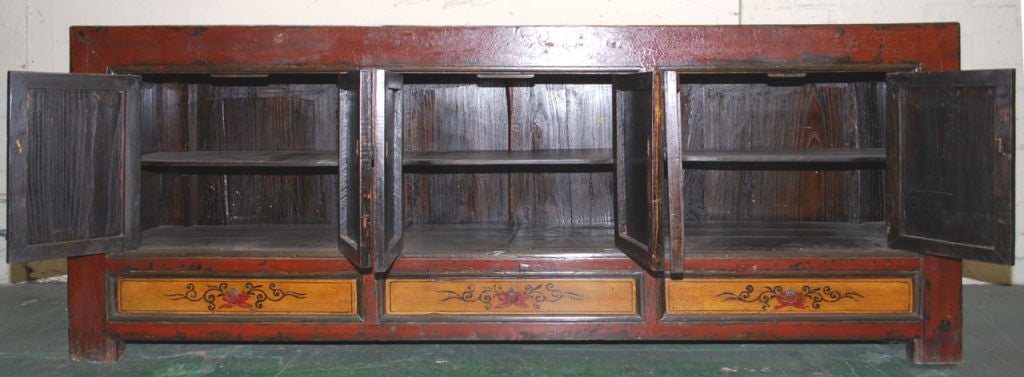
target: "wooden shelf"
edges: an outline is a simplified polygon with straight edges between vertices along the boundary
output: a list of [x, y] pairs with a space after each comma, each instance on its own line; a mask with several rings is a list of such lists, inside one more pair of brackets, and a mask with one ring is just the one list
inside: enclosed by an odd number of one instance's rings
[[563, 225], [518, 225], [479, 223], [475, 224], [413, 224], [405, 229], [402, 258], [467, 259], [566, 258], [627, 258], [614, 246], [614, 228], [612, 224]]
[[884, 164], [886, 160], [886, 152], [884, 148], [859, 148], [853, 149], [829, 148], [827, 149], [771, 150], [738, 151], [734, 150], [692, 150], [684, 152], [682, 157], [683, 163], [793, 163], [802, 164], [857, 163]]
[[406, 152], [403, 159], [403, 166], [501, 166], [580, 165], [588, 166], [599, 165], [610, 165], [614, 163], [612, 149], [568, 149], [562, 150], [506, 151], [469, 151], [447, 152]]
[[156, 167], [294, 167], [298, 168], [309, 167], [338, 167], [338, 153], [334, 151], [191, 151], [187, 152], [160, 152], [141, 155], [141, 166]]
[[688, 255], [696, 257], [736, 257], [740, 255], [749, 256], [749, 253], [779, 257], [788, 256], [806, 256], [817, 253], [829, 254], [848, 252], [854, 255], [872, 251], [871, 255], [876, 255], [880, 252], [902, 254], [907, 252], [892, 250], [887, 247], [885, 224], [881, 222], [854, 223], [838, 222], [760, 221], [711, 221], [707, 222], [685, 222], [685, 247]]
[[186, 257], [293, 257], [345, 258], [338, 249], [338, 226], [330, 224], [317, 224], [313, 225], [211, 225], [187, 226], [161, 226], [144, 231], [141, 244], [138, 249], [118, 254], [124, 257], [146, 257], [163, 256]]

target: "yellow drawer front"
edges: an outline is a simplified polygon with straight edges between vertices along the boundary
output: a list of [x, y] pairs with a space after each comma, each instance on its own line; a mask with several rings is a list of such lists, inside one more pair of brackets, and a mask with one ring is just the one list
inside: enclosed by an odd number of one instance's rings
[[355, 315], [357, 311], [357, 292], [355, 279], [200, 279], [175, 278], [117, 278], [117, 311], [123, 314], [211, 315]]
[[840, 314], [844, 313], [869, 314], [887, 314], [912, 313], [914, 298], [913, 283], [911, 278], [867, 278], [861, 279], [696, 279], [670, 280], [666, 282], [666, 314], [688, 315], [697, 314]]
[[393, 315], [637, 315], [637, 281], [629, 278], [597, 279], [451, 279], [439, 280], [417, 279], [389, 279], [386, 284], [386, 313]]

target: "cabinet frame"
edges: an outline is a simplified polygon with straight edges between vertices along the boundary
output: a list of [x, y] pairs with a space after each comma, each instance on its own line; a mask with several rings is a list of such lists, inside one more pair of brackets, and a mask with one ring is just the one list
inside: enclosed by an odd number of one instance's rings
[[[125, 341], [153, 340], [204, 341], [229, 340], [259, 341], [279, 339], [282, 334], [295, 341], [385, 341], [416, 340], [428, 332], [433, 340], [711, 340], [868, 340], [908, 342], [913, 360], [918, 363], [955, 363], [960, 361], [960, 260], [906, 253], [807, 255], [738, 255], [732, 259], [686, 253], [684, 265], [674, 263], [685, 256], [672, 243], [681, 243], [683, 229], [668, 225], [677, 235], [652, 237], [664, 246], [655, 249], [649, 264], [622, 257], [567, 260], [536, 258], [463, 260], [390, 258], [385, 232], [361, 232], [358, 263], [340, 259], [243, 258], [238, 260], [200, 257], [181, 258], [92, 255], [69, 258], [69, 299], [71, 355], [76, 360], [116, 362], [123, 354]], [[841, 71], [853, 66], [906, 66], [932, 72], [959, 70], [959, 30], [956, 24], [893, 25], [674, 27], [316, 27], [312, 28], [227, 26], [206, 28], [142, 27], [72, 27], [71, 70], [75, 73], [123, 73], [146, 74], [166, 72], [247, 75], [296, 72], [323, 73], [360, 69], [401, 70], [411, 67], [428, 72], [478, 72], [501, 75], [555, 72], [562, 74], [650, 72], [668, 69], [767, 70], [796, 73], [808, 70]], [[359, 273], [360, 321], [352, 323], [279, 323], [256, 327], [248, 323], [202, 323], [124, 322], [111, 318], [104, 303], [109, 299], [105, 281], [110, 274], [133, 273], [181, 274], [183, 263], [213, 274], [265, 271], [302, 275], [338, 271]], [[462, 276], [511, 277], [574, 270], [616, 274], [641, 274], [640, 322], [600, 323], [584, 320], [555, 323], [516, 321], [505, 323], [385, 323], [378, 313], [380, 285], [389, 272], [456, 273]], [[868, 275], [920, 275], [915, 291], [917, 317], [892, 320], [866, 317], [809, 319], [673, 321], [664, 317], [664, 280], [680, 273], [734, 277], [811, 277], [834, 279]], [[366, 149], [384, 147], [386, 121], [376, 116], [360, 132], [360, 222], [388, 216], [379, 206], [387, 199], [382, 174], [389, 153]], [[674, 116], [665, 112], [664, 77], [655, 73], [652, 82], [652, 125]], [[652, 203], [658, 214], [651, 220], [681, 225], [679, 209], [662, 210], [665, 202]], [[677, 163], [669, 150], [655, 147], [654, 159]], [[377, 103], [363, 114], [377, 114], [388, 107], [363, 97], [360, 104]], [[243, 35], [253, 54], [230, 48]], [[535, 44], [556, 36], [570, 38], [578, 43]], [[373, 88], [384, 86], [383, 73], [374, 73]], [[662, 175], [661, 164], [653, 164], [651, 176]], [[291, 49], [279, 48], [282, 38], [291, 42]]]

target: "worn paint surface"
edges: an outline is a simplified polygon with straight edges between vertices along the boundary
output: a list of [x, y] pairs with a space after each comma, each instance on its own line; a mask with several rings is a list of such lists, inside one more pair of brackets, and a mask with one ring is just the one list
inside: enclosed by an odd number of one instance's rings
[[[788, 66], [790, 70], [819, 69], [824, 65], [917, 65], [930, 72], [959, 69], [959, 27], [954, 24], [875, 26], [633, 27], [473, 27], [449, 28], [389, 27], [380, 28], [328, 27], [84, 27], [72, 29], [71, 68], [75, 73], [192, 71], [197, 72], [250, 71], [306, 71], [325, 72], [371, 67], [402, 69], [502, 71], [524, 69], [574, 72], [613, 69], [632, 71], [657, 68], [748, 70], [753, 66]], [[960, 348], [941, 346], [952, 337], [960, 337], [959, 303], [941, 297], [959, 288], [959, 262], [909, 256], [880, 259], [833, 258], [725, 259], [687, 260], [686, 268], [694, 271], [740, 273], [868, 274], [878, 269], [912, 274], [924, 268], [931, 289], [925, 292], [924, 320], [874, 318], [864, 321], [807, 321], [793, 318], [768, 321], [662, 321], [661, 275], [644, 274], [641, 301], [642, 322], [507, 322], [502, 324], [389, 322], [379, 315], [382, 288], [374, 274], [364, 272], [361, 277], [360, 306], [364, 308], [363, 323], [222, 323], [108, 322], [106, 312], [105, 271], [151, 270], [167, 273], [195, 271], [276, 272], [352, 271], [345, 260], [259, 260], [225, 261], [212, 258], [132, 260], [92, 256], [70, 260], [71, 353], [78, 359], [113, 362], [121, 357], [122, 341], [146, 340], [207, 341], [254, 341], [549, 340], [572, 341], [615, 340], [875, 340], [906, 341], [919, 338], [914, 354], [918, 362], [957, 362]], [[629, 259], [541, 260], [399, 261], [390, 272], [423, 273], [463, 271], [524, 272], [618, 271], [631, 274], [640, 271]]]
[[689, 315], [704, 314], [748, 314], [767, 315], [796, 314], [800, 315], [854, 313], [894, 314], [898, 313], [909, 314], [913, 312], [914, 293], [912, 279], [906, 278], [801, 279], [715, 279], [699, 278], [694, 279], [670, 280], [666, 282], [666, 313], [671, 314]]
[[[600, 27], [453, 27], [435, 28], [411, 27], [227, 27], [205, 28], [183, 27], [74, 27], [71, 31], [71, 66], [73, 72], [137, 71], [142, 70], [166, 70], [175, 67], [200, 71], [221, 70], [244, 61], [244, 65], [255, 71], [319, 70], [324, 71], [360, 67], [444, 67], [446, 71], [482, 67], [493, 69], [551, 68], [555, 70], [609, 68], [619, 67], [626, 70], [652, 69], [658, 67], [709, 67], [784, 64], [811, 66], [831, 64], [873, 63], [878, 64], [919, 63], [930, 72], [959, 69], [959, 27], [954, 24], [925, 25], [871, 26], [795, 26], [636, 27], [632, 28]], [[274, 42], [282, 38], [292, 42], [287, 44]]]
[[614, 343], [381, 343], [306, 344], [132, 343], [126, 357], [118, 364], [75, 363], [67, 358], [66, 286], [62, 284], [24, 284], [0, 287], [0, 334], [0, 369], [6, 377], [50, 375], [73, 376], [318, 376], [561, 376], [622, 376], [626, 375], [693, 376], [1013, 376], [1024, 367], [1024, 359], [1012, 350], [1021, 348], [1021, 339], [1011, 335], [1024, 333], [1019, 315], [1024, 309], [1024, 287], [970, 286], [964, 288], [965, 314], [964, 363], [957, 367], [920, 367], [907, 362], [902, 344], [882, 343]]
[[274, 315], [287, 316], [336, 315], [356, 315], [356, 281], [352, 279], [249, 279], [139, 278], [124, 277], [116, 279], [116, 312], [124, 314], [175, 315], [223, 315], [246, 316]]
[[635, 280], [627, 278], [549, 279], [521, 279], [390, 279], [386, 281], [386, 313], [396, 315], [498, 315], [634, 315], [638, 313], [638, 288]]

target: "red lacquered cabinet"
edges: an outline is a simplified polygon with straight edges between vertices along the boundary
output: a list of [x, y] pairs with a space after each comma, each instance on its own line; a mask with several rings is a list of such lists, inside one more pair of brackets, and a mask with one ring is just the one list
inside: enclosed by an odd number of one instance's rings
[[8, 254], [11, 261], [69, 256], [70, 351], [74, 360], [114, 362], [131, 341], [283, 341], [375, 342], [400, 341], [906, 341], [914, 363], [953, 364], [961, 361], [961, 259], [1013, 263], [1013, 71], [959, 71], [959, 27], [955, 24], [901, 25], [634, 27], [72, 27], [71, 74], [10, 73]]

